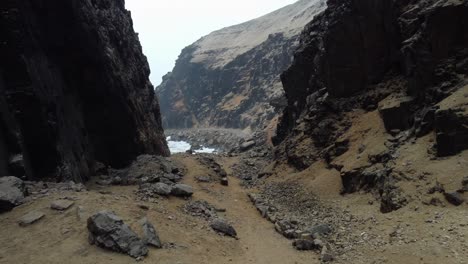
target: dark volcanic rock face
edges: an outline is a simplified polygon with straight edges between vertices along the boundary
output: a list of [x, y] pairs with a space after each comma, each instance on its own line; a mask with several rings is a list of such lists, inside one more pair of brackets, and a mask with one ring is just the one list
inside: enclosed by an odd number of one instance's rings
[[[468, 148], [467, 114], [468, 97], [467, 93], [468, 71], [468, 1], [409, 0], [405, 1], [377, 1], [369, 0], [355, 1], [349, 0], [341, 1], [329, 0], [327, 9], [305, 27], [291, 67], [281, 75], [288, 104], [280, 121], [274, 142], [277, 146], [276, 157], [282, 159], [299, 169], [305, 169], [315, 161], [324, 158], [330, 166], [340, 171], [342, 176], [344, 193], [373, 188], [379, 188], [382, 204], [382, 212], [388, 212], [406, 205], [407, 200], [391, 182], [392, 156], [399, 149], [399, 144], [391, 144], [389, 158], [372, 160], [386, 173], [366, 173], [366, 168], [347, 171], [331, 161], [347, 151], [338, 140], [352, 125], [351, 110], [378, 111], [388, 133], [395, 135], [403, 142], [432, 133], [436, 134], [435, 155], [440, 156], [453, 155]], [[429, 153], [432, 146], [427, 145]]]
[[99, 161], [114, 167], [126, 166], [139, 154], [145, 153], [169, 155], [162, 129], [158, 102], [148, 78], [149, 68], [134, 30], [130, 14], [125, 8], [123, 0], [113, 1], [108, 0], [94, 1], [81, 0], [63, 1], [13, 1], [7, 0], [0, 3], [1, 19], [1, 31], [0, 119], [0, 172], [8, 171], [8, 157], [22, 152], [27, 176], [33, 179], [56, 176], [62, 179], [85, 180], [93, 170], [94, 162]]
[[301, 0], [294, 4], [283, 8], [265, 16], [239, 25], [222, 29], [209, 34], [183, 50], [172, 72], [165, 76], [161, 85], [156, 88], [161, 99], [161, 107], [163, 115], [163, 125], [167, 128], [215, 127], [236, 128], [261, 128], [276, 116], [281, 108], [284, 107], [283, 93], [279, 76], [291, 63], [293, 53], [298, 43], [298, 37], [304, 25], [325, 8], [325, 0]]
[[315, 101], [315, 98], [325, 93], [333, 97], [347, 97], [365, 89], [369, 85], [380, 81], [386, 72], [395, 65], [399, 41], [397, 25], [395, 18], [395, 7], [392, 1], [369, 1], [328, 1], [328, 9], [306, 26], [301, 36], [301, 44], [296, 52], [293, 64], [281, 77], [288, 101], [288, 105], [283, 116], [282, 125], [287, 129], [291, 129], [295, 121], [307, 106], [307, 100], [309, 95], [309, 101]]
[[[413, 97], [404, 97], [403, 101], [382, 112], [389, 130], [394, 128], [409, 129], [414, 122], [416, 129], [428, 131], [427, 126], [434, 122], [434, 109], [429, 109], [459, 88], [468, 70], [466, 66], [468, 41], [468, 6], [466, 2], [456, 2], [444, 3], [433, 1], [405, 1], [396, 3], [392, 1], [329, 1], [327, 9], [309, 24], [305, 28], [292, 66], [281, 76], [288, 103], [278, 128], [276, 143], [282, 142], [301, 123], [314, 123], [315, 128], [310, 132], [316, 146], [327, 147], [333, 140], [333, 135], [338, 125], [340, 112], [345, 112], [357, 107], [362, 107], [367, 110], [373, 110], [381, 100], [391, 93], [400, 92]], [[393, 116], [405, 120], [389, 120], [384, 116]], [[399, 114], [392, 114], [388, 109]]]

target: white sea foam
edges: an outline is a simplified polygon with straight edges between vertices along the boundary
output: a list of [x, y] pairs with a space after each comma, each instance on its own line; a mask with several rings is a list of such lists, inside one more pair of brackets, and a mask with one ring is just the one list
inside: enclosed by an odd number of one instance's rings
[[170, 150], [171, 153], [183, 153], [190, 149], [191, 147], [192, 146], [188, 143], [183, 141], [170, 141], [169, 139], [168, 144], [168, 146]]
[[[169, 149], [172, 154], [179, 153], [184, 153], [188, 150], [191, 149], [191, 145], [187, 142], [183, 141], [171, 141], [171, 137], [170, 136], [165, 139], [167, 140]], [[216, 149], [212, 148], [202, 147], [202, 149], [193, 151], [196, 153], [212, 153], [216, 152]]]
[[217, 149], [204, 147], [200, 150], [195, 150], [195, 153], [213, 153], [217, 151], [215, 150]]

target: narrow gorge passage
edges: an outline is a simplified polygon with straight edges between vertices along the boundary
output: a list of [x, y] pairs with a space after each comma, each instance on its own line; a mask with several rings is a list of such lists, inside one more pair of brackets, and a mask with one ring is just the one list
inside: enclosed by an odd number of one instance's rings
[[132, 263], [193, 264], [414, 264], [468, 264], [468, 0], [240, 0], [234, 1], [46, 0], [0, 0], [0, 210], [0, 264], [125, 264]]

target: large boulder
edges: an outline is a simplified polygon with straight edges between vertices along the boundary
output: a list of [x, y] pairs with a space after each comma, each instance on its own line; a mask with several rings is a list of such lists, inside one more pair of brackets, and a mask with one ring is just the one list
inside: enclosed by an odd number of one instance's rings
[[438, 156], [446, 156], [453, 155], [463, 150], [468, 149], [468, 85], [466, 85], [438, 104], [439, 109], [435, 112], [435, 126], [437, 135], [436, 138], [437, 145], [436, 146]]
[[147, 255], [148, 249], [145, 242], [137, 236], [137, 234], [117, 216], [112, 212], [106, 211], [102, 211], [88, 218], [87, 222], [87, 226], [89, 233], [89, 240], [90, 244], [95, 244], [100, 247], [127, 254], [135, 258], [140, 258]]
[[20, 205], [24, 199], [25, 193], [25, 189], [24, 182], [20, 179], [16, 177], [10, 176], [0, 177], [0, 213], [12, 210], [16, 206]]
[[406, 130], [410, 128], [412, 124], [412, 116], [410, 110], [410, 106], [414, 98], [408, 96], [398, 95], [394, 95], [392, 94], [379, 103], [379, 112], [384, 122], [385, 127], [387, 131], [396, 130]]

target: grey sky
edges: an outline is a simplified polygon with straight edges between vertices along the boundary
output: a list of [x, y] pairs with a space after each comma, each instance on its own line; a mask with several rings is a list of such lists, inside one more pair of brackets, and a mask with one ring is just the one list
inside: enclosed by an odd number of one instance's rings
[[234, 1], [212, 0], [126, 0], [126, 8], [132, 12], [135, 30], [139, 33], [140, 40], [145, 54], [148, 58], [152, 72], [151, 79], [155, 86], [159, 85], [163, 75], [172, 70], [175, 62], [182, 49], [204, 36], [215, 30], [225, 27], [241, 23], [258, 17], [292, 3], [296, 2], [296, 0], [238, 0]]

